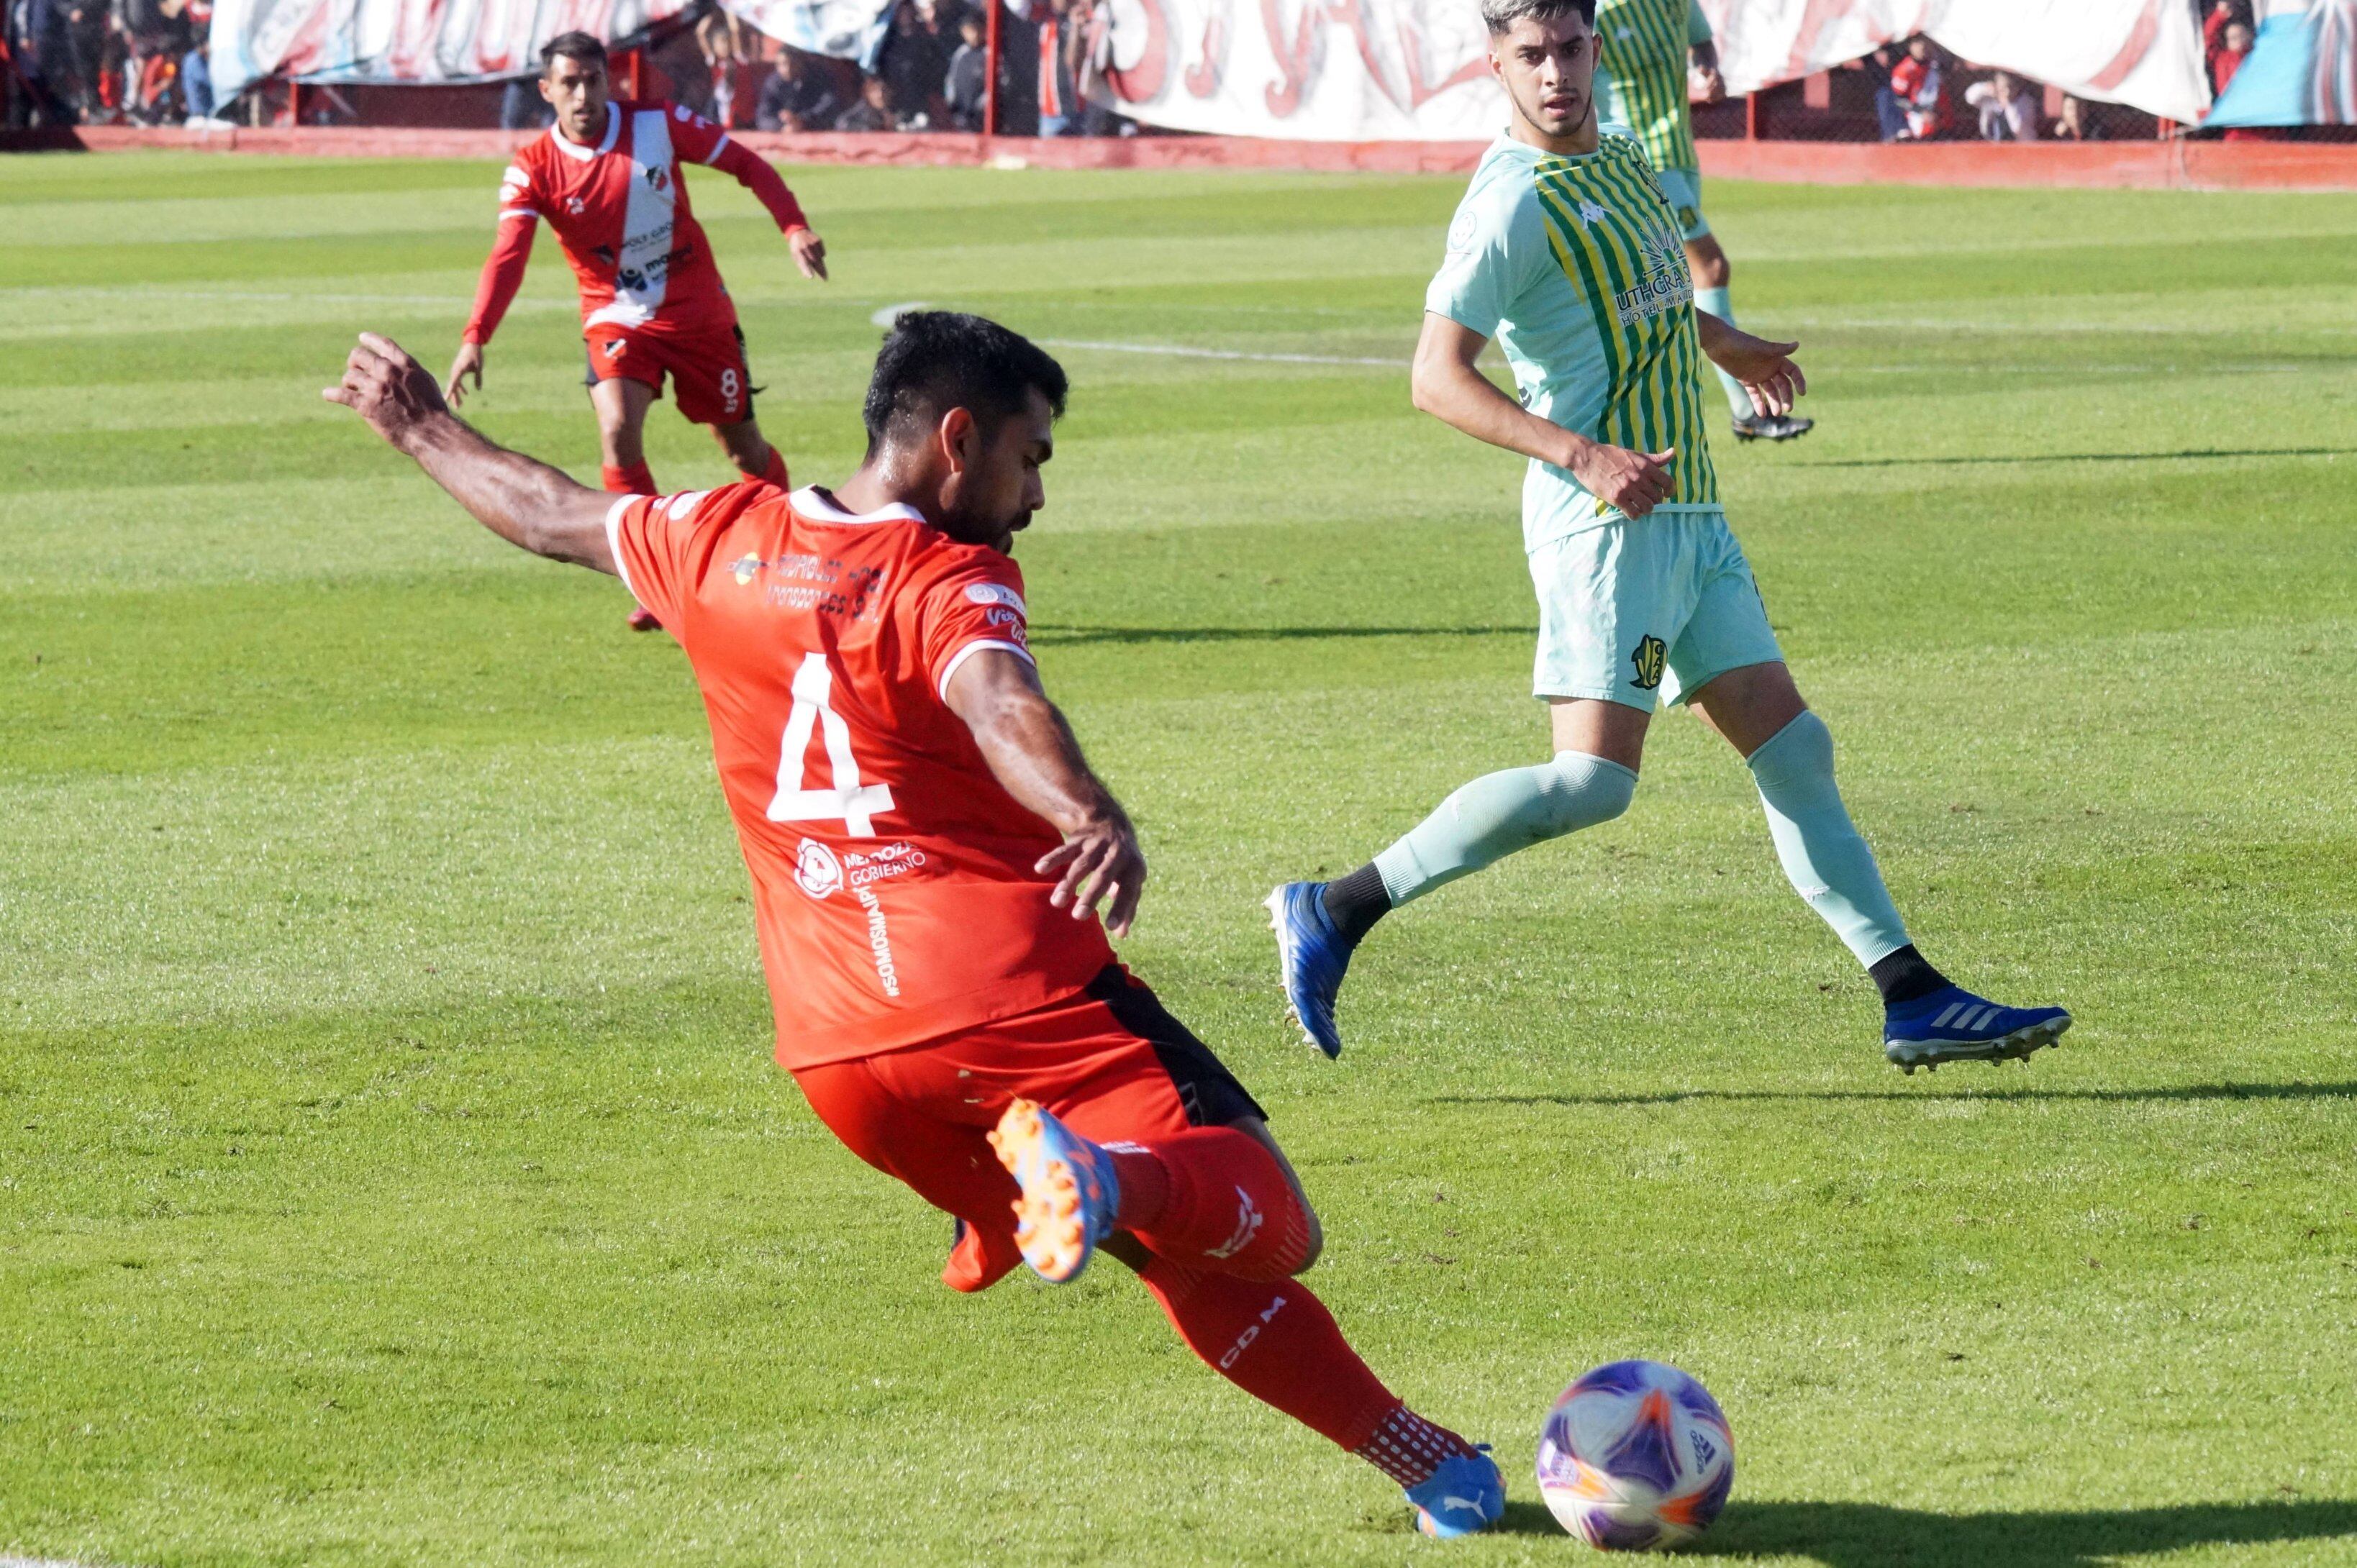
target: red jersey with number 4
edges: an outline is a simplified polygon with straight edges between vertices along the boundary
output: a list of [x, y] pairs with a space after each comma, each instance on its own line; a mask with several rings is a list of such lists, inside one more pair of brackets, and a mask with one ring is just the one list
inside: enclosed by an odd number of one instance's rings
[[554, 127], [519, 151], [501, 180], [500, 222], [545, 220], [556, 233], [578, 282], [585, 324], [639, 325], [661, 316], [684, 324], [716, 318], [734, 321], [734, 312], [704, 233], [691, 212], [682, 163], [715, 164], [730, 145], [726, 131], [682, 105], [618, 100], [609, 103], [605, 134], [596, 146], [572, 143]]
[[1007, 555], [950, 539], [905, 505], [851, 516], [813, 488], [791, 493], [750, 481], [707, 492], [619, 500], [607, 524], [626, 584], [683, 643], [705, 701], [719, 773], [751, 875], [760, 949], [776, 1015], [778, 1060], [791, 1069], [883, 1053], [1041, 1006], [1079, 992], [1114, 958], [1100, 925], [1049, 907], [1054, 880], [1032, 870], [1061, 836], [1006, 792], [942, 693], [961, 663], [994, 649], [1029, 659], [1021, 573]]

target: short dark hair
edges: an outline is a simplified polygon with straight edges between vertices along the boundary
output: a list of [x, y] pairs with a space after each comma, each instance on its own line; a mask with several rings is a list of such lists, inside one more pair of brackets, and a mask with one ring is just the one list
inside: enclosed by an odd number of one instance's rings
[[1063, 416], [1069, 382], [1061, 365], [1035, 343], [1002, 325], [973, 314], [915, 309], [897, 317], [879, 350], [862, 411], [871, 453], [882, 445], [893, 428], [921, 420], [929, 426], [953, 407], [966, 407], [987, 424], [1021, 413], [1032, 391], [1042, 395], [1055, 418]]
[[586, 31], [574, 30], [560, 34], [551, 38], [540, 50], [542, 75], [545, 77], [555, 58], [568, 58], [585, 65], [593, 61], [602, 66], [607, 65], [608, 54], [605, 45], [597, 38]]
[[1511, 31], [1515, 23], [1526, 17], [1544, 22], [1556, 20], [1567, 14], [1576, 14], [1591, 28], [1595, 26], [1596, 0], [1481, 0], [1480, 11], [1488, 31], [1493, 38]]

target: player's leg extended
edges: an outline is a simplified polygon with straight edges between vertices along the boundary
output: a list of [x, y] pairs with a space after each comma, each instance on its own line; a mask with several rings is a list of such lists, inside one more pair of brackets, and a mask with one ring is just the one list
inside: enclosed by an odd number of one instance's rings
[[1709, 723], [1744, 756], [1754, 776], [1780, 861], [1791, 883], [1869, 972], [1886, 1004], [1886, 1054], [1906, 1070], [1950, 1060], [2021, 1058], [2057, 1040], [2072, 1021], [2062, 1008], [2018, 1009], [1994, 1004], [1953, 984], [1918, 952], [1887, 889], [1871, 850], [1853, 823], [1835, 783], [1832, 733], [1803, 701], [1785, 664], [1779, 660], [1729, 670], [1701, 685], [1691, 700]]
[[[1020, 1173], [1042, 1144], [1093, 1171], [1076, 1184], [1112, 1207], [1104, 1249], [1136, 1271], [1189, 1348], [1228, 1380], [1383, 1470], [1402, 1487], [1427, 1533], [1454, 1536], [1482, 1529], [1502, 1514], [1503, 1488], [1493, 1463], [1453, 1433], [1422, 1419], [1388, 1390], [1351, 1347], [1318, 1297], [1293, 1276], [1314, 1262], [1321, 1242], [1314, 1211], [1257, 1105], [1211, 1053], [1140, 986], [1106, 995], [1121, 1024], [1142, 1042], [1082, 1081], [1064, 1086], [1063, 1117], [1023, 1101], [1009, 1107], [996, 1133], [1000, 1155]], [[1055, 1184], [1037, 1174], [1024, 1182], [1049, 1189]]]
[[1611, 820], [1626, 810], [1633, 794], [1644, 736], [1671, 639], [1684, 618], [1674, 596], [1680, 562], [1691, 550], [1691, 528], [1659, 517], [1641, 524], [1592, 529], [1543, 546], [1529, 557], [1541, 619], [1533, 692], [1550, 702], [1554, 755], [1547, 764], [1486, 775], [1458, 789], [1415, 828], [1360, 869], [1330, 883], [1295, 882], [1278, 886], [1266, 901], [1277, 938], [1281, 980], [1289, 1007], [1309, 1040], [1333, 1057], [1341, 1047], [1333, 1007], [1353, 949], [1388, 910], [1523, 848]]
[[789, 470], [780, 452], [763, 435], [756, 419], [749, 416], [735, 424], [713, 426], [715, 436], [737, 469], [748, 478], [761, 479], [780, 489], [791, 489]]

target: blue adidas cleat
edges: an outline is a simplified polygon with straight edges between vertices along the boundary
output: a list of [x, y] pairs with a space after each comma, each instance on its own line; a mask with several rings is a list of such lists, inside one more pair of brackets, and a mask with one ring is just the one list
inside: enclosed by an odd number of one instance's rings
[[1066, 1128], [1055, 1116], [1033, 1101], [1017, 1098], [1011, 1102], [987, 1138], [1002, 1164], [1017, 1180], [1022, 1194], [1013, 1206], [1017, 1218], [1017, 1240], [1027, 1264], [1049, 1283], [1068, 1283], [1081, 1275], [1097, 1245], [1112, 1233], [1119, 1205], [1119, 1187], [1111, 1158], [1103, 1148]]
[[2069, 1012], [2061, 1007], [2012, 1008], [1990, 1003], [1957, 986], [1950, 985], [1925, 997], [1886, 1008], [1886, 1058], [1910, 1075], [1919, 1065], [1932, 1069], [1953, 1061], [2026, 1060], [2035, 1050], [2056, 1044], [2073, 1021]]
[[1325, 883], [1297, 882], [1278, 886], [1265, 901], [1278, 944], [1281, 982], [1291, 1015], [1303, 1029], [1307, 1041], [1318, 1047], [1329, 1058], [1338, 1058], [1341, 1046], [1334, 1016], [1335, 1001], [1352, 951], [1334, 925], [1321, 900]]
[[1503, 1515], [1505, 1499], [1501, 1476], [1484, 1444], [1472, 1455], [1457, 1455], [1445, 1460], [1426, 1483], [1404, 1490], [1404, 1497], [1415, 1508], [1416, 1526], [1424, 1535], [1443, 1540], [1479, 1532], [1498, 1520]]

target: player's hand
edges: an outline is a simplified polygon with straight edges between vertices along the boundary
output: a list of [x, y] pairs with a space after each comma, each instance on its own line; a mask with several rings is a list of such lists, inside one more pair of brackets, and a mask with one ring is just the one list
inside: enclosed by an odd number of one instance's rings
[[480, 391], [484, 356], [481, 345], [471, 341], [462, 343], [454, 360], [448, 375], [443, 384], [443, 395], [452, 409], [461, 407], [466, 394], [465, 379], [469, 373], [474, 377], [474, 390]]
[[323, 391], [322, 397], [353, 409], [382, 437], [397, 447], [404, 447], [409, 437], [437, 416], [447, 417], [448, 408], [432, 374], [391, 339], [364, 331], [348, 360], [341, 384]]
[[1757, 413], [1763, 415], [1788, 413], [1806, 390], [1805, 377], [1792, 357], [1799, 347], [1798, 341], [1780, 342], [1764, 339], [1730, 327], [1717, 335], [1709, 347], [1711, 360], [1744, 386]]
[[1103, 900], [1109, 899], [1103, 915], [1105, 929], [1114, 936], [1127, 936], [1135, 918], [1147, 869], [1133, 827], [1124, 817], [1100, 818], [1067, 838], [1064, 843], [1039, 860], [1034, 869], [1043, 875], [1061, 871], [1060, 881], [1049, 897], [1051, 908], [1070, 909], [1074, 919], [1086, 919]]
[[1699, 89], [1699, 94], [1695, 101], [1708, 104], [1723, 102], [1727, 96], [1724, 77], [1716, 66], [1702, 66], [1695, 69], [1694, 86]]
[[1674, 447], [1654, 455], [1641, 453], [1601, 443], [1588, 443], [1566, 467], [1598, 499], [1612, 505], [1631, 520], [1643, 517], [1657, 506], [1675, 498], [1675, 484], [1671, 467], [1676, 455]]
[[787, 235], [787, 243], [797, 265], [803, 276], [818, 281], [827, 281], [824, 242], [808, 228], [798, 228]]

